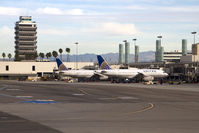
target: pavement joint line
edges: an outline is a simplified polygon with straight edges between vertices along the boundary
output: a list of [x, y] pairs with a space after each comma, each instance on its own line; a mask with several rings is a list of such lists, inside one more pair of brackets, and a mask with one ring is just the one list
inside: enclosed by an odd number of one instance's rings
[[4, 86], [0, 88], [0, 92], [1, 91], [7, 88], [9, 86], [7, 85], [2, 85]]
[[91, 95], [82, 89], [78, 89], [78, 90], [86, 95]]
[[27, 120], [0, 120], [0, 123], [14, 123], [23, 122], [27, 122]]

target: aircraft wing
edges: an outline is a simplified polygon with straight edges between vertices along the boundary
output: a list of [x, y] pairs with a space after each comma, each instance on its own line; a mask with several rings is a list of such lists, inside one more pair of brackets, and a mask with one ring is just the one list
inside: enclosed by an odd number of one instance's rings
[[94, 75], [93, 76], [98, 78], [96, 79], [108, 79], [108, 76], [101, 74], [101, 72], [94, 72]]
[[145, 75], [145, 74], [139, 72], [135, 77], [136, 79], [140, 80], [149, 81], [153, 81], [154, 79], [154, 77], [149, 75]]
[[142, 79], [146, 76], [142, 73], [138, 72], [136, 76], [133, 78]]

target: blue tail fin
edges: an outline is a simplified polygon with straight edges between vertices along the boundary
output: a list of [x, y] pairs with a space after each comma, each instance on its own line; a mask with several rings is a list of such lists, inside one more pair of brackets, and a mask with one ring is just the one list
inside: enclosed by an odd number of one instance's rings
[[105, 59], [100, 55], [97, 55], [98, 62], [100, 70], [101, 69], [111, 69], [106, 61], [107, 60], [103, 60]]
[[62, 62], [59, 58], [56, 58], [56, 60], [59, 72], [61, 70], [68, 70], [68, 69]]

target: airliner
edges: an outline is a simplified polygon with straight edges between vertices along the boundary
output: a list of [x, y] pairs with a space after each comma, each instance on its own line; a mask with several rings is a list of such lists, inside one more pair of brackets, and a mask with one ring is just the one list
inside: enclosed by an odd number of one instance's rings
[[101, 74], [101, 70], [69, 70], [62, 62], [59, 58], [56, 58], [56, 60], [58, 68], [59, 74], [63, 76], [66, 76], [74, 78], [78, 78], [78, 81], [86, 81], [102, 79], [103, 80], [109, 78], [106, 76]]
[[97, 56], [98, 60], [98, 63], [100, 68], [102, 69], [101, 74], [108, 76], [108, 77], [114, 81], [119, 82], [124, 81], [128, 79], [129, 80], [131, 80], [136, 77], [141, 76], [142, 76], [144, 81], [153, 81], [155, 77], [156, 78], [163, 78], [169, 75], [162, 70], [156, 69], [139, 69], [135, 68], [131, 69], [111, 69], [107, 62], [104, 59], [101, 55], [99, 55]]
[[98, 63], [99, 67], [102, 71], [101, 70], [101, 74], [108, 76], [108, 78], [112, 80], [114, 82], [118, 82], [125, 81], [127, 79], [131, 79], [135, 77], [137, 74], [138, 76], [138, 72], [133, 69], [111, 69], [111, 68], [108, 64], [106, 60], [100, 55], [97, 55]]
[[95, 71], [93, 70], [69, 70], [62, 62], [59, 58], [56, 58], [56, 60], [59, 72], [62, 76], [68, 76], [73, 78], [86, 79], [86, 78], [88, 79], [92, 77], [93, 75], [94, 77]]

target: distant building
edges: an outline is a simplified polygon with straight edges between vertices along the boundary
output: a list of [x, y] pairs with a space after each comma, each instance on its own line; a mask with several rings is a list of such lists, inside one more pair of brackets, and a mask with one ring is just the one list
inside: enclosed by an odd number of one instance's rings
[[[0, 61], [0, 79], [16, 79], [20, 77], [42, 77], [46, 75], [52, 75], [53, 73], [53, 69], [56, 68], [57, 70], [57, 66], [56, 62], [24, 62], [20, 61], [22, 62], [4, 61]], [[78, 69], [83, 69], [90, 66], [94, 66], [94, 63], [92, 62], [79, 62], [78, 65]], [[75, 69], [75, 62], [64, 62], [65, 65], [70, 69]]]
[[180, 62], [184, 63], [188, 63], [199, 62], [199, 55], [185, 55], [187, 56], [183, 56], [180, 58]]
[[180, 57], [182, 56], [182, 52], [176, 51], [174, 52], [164, 52], [163, 58], [164, 62], [180, 62]]
[[183, 56], [182, 56], [180, 61], [184, 63], [190, 63], [195, 62], [199, 62], [199, 43], [195, 44], [192, 44], [192, 54], [187, 55]]
[[30, 16], [20, 16], [20, 20], [16, 22], [15, 29], [15, 61], [28, 60], [30, 61], [31, 59], [32, 61], [36, 60], [37, 54], [37, 48], [36, 44], [37, 42], [37, 38], [36, 34], [37, 34], [36, 30], [37, 30], [36, 22], [32, 21], [32, 17]]
[[192, 54], [195, 55], [199, 55], [199, 43], [195, 44], [192, 44]]

